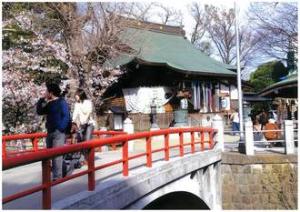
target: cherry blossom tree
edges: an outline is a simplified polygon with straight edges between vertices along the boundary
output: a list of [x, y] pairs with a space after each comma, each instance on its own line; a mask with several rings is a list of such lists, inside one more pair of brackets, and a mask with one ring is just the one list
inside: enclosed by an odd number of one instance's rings
[[[42, 83], [51, 80], [68, 83], [74, 92], [76, 87], [84, 87], [97, 108], [102, 104], [101, 96], [109, 85], [118, 80], [118, 76], [124, 72], [123, 68], [107, 69], [103, 67], [106, 62], [122, 54], [131, 54], [131, 49], [120, 41], [119, 36], [123, 29], [120, 15], [127, 17], [132, 17], [129, 13], [136, 10], [125, 10], [122, 4], [114, 3], [31, 3], [21, 3], [7, 2], [2, 4], [4, 9], [3, 20], [3, 87], [5, 95], [3, 97], [3, 125], [10, 132], [37, 130], [41, 128], [41, 119], [35, 115], [35, 104], [43, 87]], [[142, 7], [138, 7], [141, 15], [143, 16]], [[72, 98], [71, 92], [66, 96]], [[146, 12], [150, 7], [145, 7]], [[138, 3], [132, 6], [137, 7]]]
[[3, 20], [3, 41], [2, 74], [2, 78], [3, 94], [2, 99], [3, 111], [3, 125], [6, 131], [11, 133], [22, 132], [29, 132], [41, 130], [42, 126], [42, 119], [36, 115], [35, 109], [35, 105], [42, 92], [44, 91], [45, 87], [42, 83], [48, 80], [56, 80], [59, 82], [64, 74], [64, 70], [71, 65], [66, 59], [66, 48], [60, 42], [53, 42], [46, 38], [42, 34], [38, 34], [32, 30], [31, 22], [28, 13], [23, 11], [12, 19]]

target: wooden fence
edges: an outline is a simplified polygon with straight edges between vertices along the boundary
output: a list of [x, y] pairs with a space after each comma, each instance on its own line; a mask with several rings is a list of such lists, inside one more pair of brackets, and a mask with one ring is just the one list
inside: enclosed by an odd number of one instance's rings
[[[137, 131], [142, 131], [149, 130], [151, 125], [150, 120], [150, 115], [148, 114], [137, 113], [135, 114], [129, 114], [129, 117], [132, 121], [134, 125], [134, 130]], [[212, 118], [215, 113], [208, 113], [204, 114], [198, 113], [190, 113], [189, 112], [188, 117], [189, 126], [202, 126], [202, 119], [206, 119], [207, 117], [208, 116], [209, 116], [211, 120]], [[160, 128], [163, 129], [169, 128], [172, 121], [173, 121], [174, 117], [174, 116], [173, 112], [168, 112], [164, 113], [158, 113], [157, 116], [157, 123]], [[108, 128], [109, 130], [113, 130], [113, 114], [104, 114], [106, 115], [98, 116], [97, 118], [98, 126], [100, 127], [104, 126]], [[220, 112], [219, 115], [223, 116]]]

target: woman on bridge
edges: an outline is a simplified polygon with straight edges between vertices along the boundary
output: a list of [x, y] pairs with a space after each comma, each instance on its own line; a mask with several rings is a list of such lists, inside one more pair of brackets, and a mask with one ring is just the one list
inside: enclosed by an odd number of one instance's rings
[[[92, 117], [93, 109], [92, 101], [88, 99], [87, 95], [86, 94], [83, 89], [78, 89], [75, 94], [75, 98], [76, 102], [74, 108], [74, 110], [72, 120], [75, 124], [76, 123], [79, 128], [78, 132], [79, 136], [79, 141], [77, 142], [82, 142], [84, 141], [91, 140], [93, 129], [94, 131], [95, 122]], [[81, 158], [81, 162], [84, 166], [86, 163], [87, 154], [85, 151], [84, 156], [85, 156], [85, 160], [84, 162]]]

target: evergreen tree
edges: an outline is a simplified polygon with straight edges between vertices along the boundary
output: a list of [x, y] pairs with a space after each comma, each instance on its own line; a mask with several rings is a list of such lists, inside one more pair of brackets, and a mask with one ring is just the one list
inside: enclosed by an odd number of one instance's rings
[[250, 84], [254, 87], [254, 91], [257, 92], [281, 80], [281, 78], [287, 75], [288, 71], [286, 67], [279, 61], [273, 61], [260, 65], [255, 72], [251, 73], [250, 78]]

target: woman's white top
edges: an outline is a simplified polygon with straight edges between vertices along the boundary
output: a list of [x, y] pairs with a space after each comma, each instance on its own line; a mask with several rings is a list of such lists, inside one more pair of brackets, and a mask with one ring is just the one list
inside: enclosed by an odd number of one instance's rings
[[74, 108], [74, 110], [72, 120], [74, 122], [78, 125], [88, 124], [92, 124], [95, 125], [95, 121], [94, 121], [92, 116], [93, 106], [91, 100], [84, 100], [84, 101], [79, 103], [75, 103]]
[[232, 115], [233, 122], [238, 123], [239, 123], [239, 114], [236, 112], [235, 111]]

